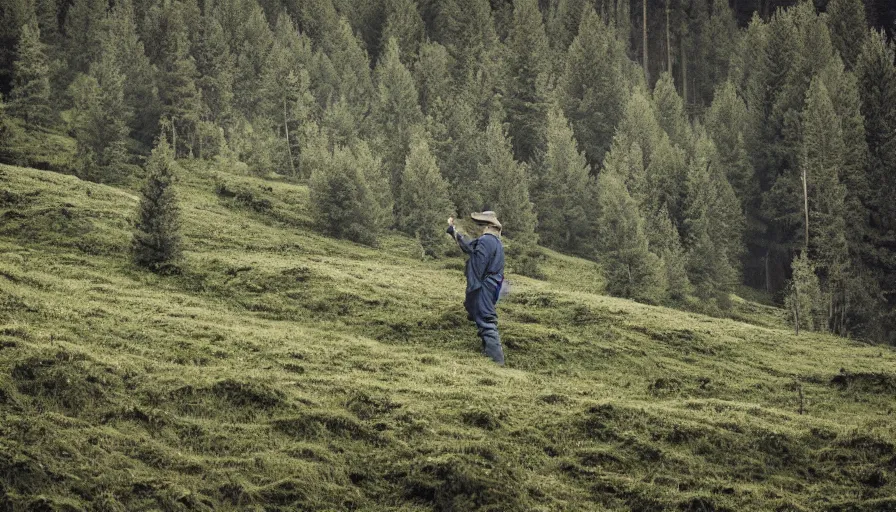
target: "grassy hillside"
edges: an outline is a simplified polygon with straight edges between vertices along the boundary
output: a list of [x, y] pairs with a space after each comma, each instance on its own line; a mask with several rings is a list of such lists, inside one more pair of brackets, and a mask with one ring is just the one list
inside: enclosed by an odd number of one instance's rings
[[896, 351], [821, 335], [794, 336], [772, 308], [737, 300], [738, 315], [751, 323], [705, 317], [603, 296], [595, 264], [548, 252], [544, 281], [510, 275], [514, 291], [498, 308], [509, 367], [499, 368], [478, 354], [478, 341], [462, 310], [462, 258], [423, 261], [413, 240], [392, 235], [376, 250], [319, 236], [310, 230], [305, 187], [231, 174], [189, 164], [178, 184], [185, 224], [186, 266], [181, 276], [159, 277], [133, 268], [126, 253], [137, 199], [134, 191], [93, 184], [49, 172], [0, 165], [0, 510], [274, 510], [530, 511], [629, 510], [738, 511], [761, 510], [896, 511]]

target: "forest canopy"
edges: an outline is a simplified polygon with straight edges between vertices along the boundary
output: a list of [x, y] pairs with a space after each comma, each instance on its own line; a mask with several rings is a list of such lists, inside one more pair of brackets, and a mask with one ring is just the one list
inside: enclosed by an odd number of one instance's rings
[[[145, 178], [144, 164], [161, 136], [173, 159], [196, 158], [308, 183], [321, 232], [374, 245], [380, 232], [395, 228], [417, 238], [427, 255], [440, 254], [439, 223], [450, 215], [495, 208], [506, 223], [506, 235], [530, 258], [534, 243], [601, 262], [611, 293], [647, 302], [724, 312], [733, 291], [747, 285], [804, 315], [797, 322], [819, 330], [893, 343], [896, 326], [896, 71], [892, 38], [896, 9], [884, 0], [749, 1], [691, 0], [371, 0], [5, 0], [0, 11], [0, 161], [73, 173], [90, 181], [116, 183]], [[72, 149], [48, 147], [54, 136], [75, 140]], [[793, 297], [810, 283], [815, 294]]]

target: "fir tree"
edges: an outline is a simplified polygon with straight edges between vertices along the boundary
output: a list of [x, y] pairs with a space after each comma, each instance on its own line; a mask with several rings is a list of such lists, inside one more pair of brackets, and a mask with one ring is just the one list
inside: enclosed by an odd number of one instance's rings
[[538, 213], [538, 222], [539, 234], [545, 245], [557, 249], [581, 254], [587, 249], [586, 244], [588, 237], [588, 197], [589, 169], [584, 154], [578, 150], [573, 131], [559, 107], [555, 106], [548, 112], [547, 147], [541, 166], [540, 178], [535, 189], [535, 202]]
[[502, 220], [507, 236], [534, 243], [536, 216], [534, 212], [534, 206], [529, 197], [528, 176], [527, 166], [514, 160], [510, 142], [505, 134], [503, 126], [497, 120], [493, 120], [487, 128], [484, 143], [484, 159], [479, 168], [479, 177], [484, 209], [497, 212]]
[[354, 35], [348, 20], [341, 18], [335, 33], [328, 34], [321, 47], [331, 49], [326, 52], [318, 52], [315, 57], [316, 63], [312, 77], [312, 83], [317, 83], [315, 94], [319, 102], [325, 106], [334, 101], [343, 99], [351, 110], [354, 118], [360, 123], [364, 123], [375, 89], [371, 78], [369, 60], [360, 40]]
[[21, 28], [32, 20], [34, 12], [31, 0], [6, 0], [0, 4], [0, 90], [9, 91], [12, 80], [12, 70], [16, 57], [16, 47], [21, 38]]
[[393, 194], [397, 195], [412, 132], [423, 120], [412, 75], [401, 62], [398, 41], [390, 38], [375, 71], [377, 95], [373, 103], [372, 116], [373, 133], [387, 169], [390, 173]]
[[622, 117], [627, 87], [623, 72], [624, 52], [611, 27], [607, 26], [593, 10], [589, 10], [583, 19], [577, 35], [570, 47], [566, 59], [566, 66], [559, 84], [564, 111], [571, 121], [576, 138], [580, 143], [592, 167], [597, 168], [609, 148], [618, 123]]
[[537, 0], [515, 0], [513, 22], [507, 44], [509, 73], [510, 82], [506, 102], [509, 130], [516, 158], [524, 162], [532, 160], [537, 153], [544, 150], [546, 115], [549, 106], [546, 96], [546, 90], [550, 65], [549, 46]]
[[6, 107], [3, 101], [2, 93], [0, 96], [0, 162], [8, 163], [11, 162], [13, 141], [13, 127], [8, 118], [6, 111]]
[[176, 268], [181, 255], [180, 218], [177, 198], [173, 186], [175, 174], [173, 152], [163, 136], [157, 144], [146, 164], [147, 179], [142, 189], [136, 224], [131, 247], [133, 259], [136, 264], [156, 272], [170, 271]]
[[401, 181], [402, 185], [396, 202], [397, 222], [399, 229], [417, 238], [426, 253], [430, 255], [436, 254], [436, 249], [441, 245], [440, 241], [445, 239], [443, 228], [444, 219], [451, 215], [453, 210], [448, 197], [448, 183], [441, 177], [435, 158], [431, 152], [425, 134], [417, 132], [412, 139]]
[[16, 48], [16, 58], [13, 68], [12, 92], [10, 98], [10, 110], [13, 115], [22, 119], [27, 123], [39, 126], [50, 126], [53, 121], [53, 111], [50, 107], [50, 94], [49, 69], [45, 53], [45, 46], [40, 39], [40, 31], [35, 21], [22, 26], [20, 39]]
[[192, 153], [196, 128], [201, 118], [201, 96], [196, 84], [198, 77], [194, 58], [188, 53], [189, 45], [187, 34], [183, 31], [174, 31], [168, 35], [169, 39], [162, 67], [159, 92], [162, 105], [162, 113], [171, 131], [172, 141], [171, 148], [175, 157]]
[[230, 46], [236, 56], [235, 63], [234, 96], [237, 108], [242, 114], [251, 119], [261, 115], [263, 100], [261, 81], [269, 53], [273, 44], [273, 34], [262, 9], [254, 2], [249, 2], [246, 11], [245, 17], [239, 20], [237, 38]]
[[857, 61], [862, 48], [858, 42], [863, 41], [866, 35], [867, 27], [865, 8], [862, 0], [831, 0], [827, 6], [827, 23], [830, 30], [832, 43], [846, 67], [846, 69], [851, 71]]
[[660, 259], [650, 251], [644, 221], [636, 201], [630, 196], [619, 176], [610, 172], [602, 172], [598, 179], [598, 199], [600, 216], [597, 223], [598, 229], [597, 235], [598, 253], [607, 277], [607, 291], [611, 294], [651, 303], [660, 302], [666, 298], [667, 285]]

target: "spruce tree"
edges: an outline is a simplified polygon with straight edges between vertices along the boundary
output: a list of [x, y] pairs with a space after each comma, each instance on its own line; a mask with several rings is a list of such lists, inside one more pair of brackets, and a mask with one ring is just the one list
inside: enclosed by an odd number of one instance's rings
[[124, 77], [124, 100], [128, 109], [132, 114], [129, 124], [131, 136], [150, 148], [156, 136], [161, 110], [156, 81], [156, 72], [145, 52], [144, 44], [138, 33], [135, 9], [131, 0], [118, 0], [108, 14], [102, 25], [102, 44], [103, 52], [111, 52], [121, 73]]
[[547, 147], [543, 159], [540, 163], [541, 168], [534, 196], [538, 217], [538, 228], [540, 237], [547, 246], [555, 249], [577, 253], [586, 252], [589, 227], [588, 211], [589, 201], [589, 169], [584, 152], [579, 152], [572, 129], [558, 106], [553, 106], [548, 114], [547, 137]]
[[50, 106], [50, 93], [49, 68], [45, 52], [45, 46], [40, 39], [40, 31], [35, 21], [22, 26], [21, 35], [16, 50], [16, 59], [13, 66], [13, 73], [12, 90], [10, 98], [10, 108], [11, 114], [22, 119], [29, 124], [40, 126], [48, 126], [52, 124], [54, 113]]
[[825, 325], [824, 305], [819, 280], [816, 274], [814, 263], [809, 259], [806, 252], [802, 251], [799, 256], [795, 257], [791, 265], [792, 277], [787, 286], [787, 293], [785, 297], [785, 308], [790, 313], [797, 335], [801, 329], [805, 329], [810, 331], [823, 330]]
[[546, 89], [550, 70], [550, 60], [549, 46], [537, 0], [515, 0], [513, 21], [507, 43], [509, 74], [509, 84], [506, 102], [509, 130], [516, 158], [523, 162], [531, 161], [539, 151], [544, 151], [546, 115], [549, 106]]
[[589, 10], [582, 20], [578, 34], [569, 48], [566, 58], [565, 70], [559, 81], [559, 86], [563, 109], [572, 124], [575, 135], [593, 168], [599, 166], [609, 148], [618, 123], [622, 118], [627, 90], [627, 86], [623, 69], [625, 58], [624, 51], [616, 37], [613, 29], [605, 24], [593, 10]]
[[309, 196], [312, 216], [319, 229], [325, 234], [366, 244], [375, 244], [378, 231], [384, 221], [381, 198], [368, 187], [368, 180], [375, 177], [375, 169], [379, 164], [366, 149], [360, 150], [358, 159], [349, 147], [335, 145], [331, 150], [326, 135], [311, 128], [307, 140], [305, 162], [310, 169]]
[[131, 248], [133, 259], [136, 264], [156, 272], [162, 272], [176, 269], [181, 256], [180, 217], [177, 198], [173, 185], [175, 177], [174, 160], [172, 150], [163, 136], [159, 140], [146, 164], [147, 178], [141, 192], [141, 196]]
[[12, 80], [12, 70], [16, 57], [16, 47], [21, 38], [21, 28], [32, 20], [34, 12], [31, 0], [6, 0], [0, 4], [0, 90], [9, 91]]
[[612, 172], [602, 172], [598, 179], [598, 199], [600, 215], [597, 224], [597, 237], [599, 260], [603, 266], [607, 280], [607, 291], [614, 295], [651, 303], [657, 303], [666, 299], [667, 287], [665, 271], [659, 258], [650, 251], [643, 218], [636, 201], [631, 197], [619, 176]]
[[725, 177], [724, 172], [717, 167], [718, 159], [713, 142], [702, 132], [695, 146], [695, 153], [689, 166], [687, 181], [687, 194], [682, 228], [684, 244], [688, 255], [687, 270], [697, 296], [706, 301], [715, 301], [720, 308], [727, 306], [728, 295], [737, 282], [742, 230], [739, 203]]
[[653, 94], [653, 99], [657, 120], [660, 126], [668, 135], [672, 143], [682, 148], [687, 148], [691, 141], [690, 126], [684, 108], [683, 102], [676, 90], [670, 73], [663, 73], [657, 82]]
[[6, 107], [3, 100], [2, 94], [0, 94], [0, 162], [6, 163], [10, 163], [12, 159], [13, 133], [13, 127], [6, 112]]
[[467, 80], [472, 77], [480, 63], [495, 49], [498, 41], [488, 0], [443, 0], [438, 3], [435, 28], [435, 40], [446, 47], [455, 64], [454, 74], [455, 80]]
[[484, 158], [479, 168], [480, 191], [481, 191], [484, 209], [494, 211], [499, 214], [507, 236], [534, 244], [536, 219], [534, 206], [529, 197], [528, 176], [528, 168], [526, 164], [517, 162], [514, 158], [508, 138], [501, 123], [494, 118], [486, 130], [484, 144]]
[[412, 138], [410, 147], [401, 181], [402, 185], [396, 201], [397, 224], [400, 230], [417, 238], [427, 255], [437, 255], [437, 249], [445, 239], [443, 227], [444, 221], [453, 211], [448, 195], [448, 184], [440, 174], [436, 160], [431, 151], [425, 133], [418, 132]]
[[373, 137], [390, 175], [393, 194], [397, 194], [401, 185], [400, 181], [413, 130], [424, 120], [419, 106], [417, 93], [412, 75], [401, 62], [398, 41], [390, 38], [375, 71], [377, 94], [373, 102], [371, 125], [373, 129]]
[[426, 42], [421, 45], [418, 58], [414, 67], [414, 76], [416, 85], [420, 98], [420, 105], [424, 114], [429, 115], [435, 114], [431, 110], [437, 99], [444, 103], [450, 99], [452, 87], [450, 69], [450, 57], [447, 51], [442, 45], [432, 42]]
[[303, 125], [313, 116], [314, 100], [310, 92], [310, 77], [308, 71], [312, 56], [310, 40], [298, 32], [288, 15], [284, 13], [278, 18], [274, 41], [262, 77], [263, 111], [282, 141], [277, 161], [284, 162], [283, 171], [297, 176], [299, 170], [299, 136]]
[[405, 66], [410, 67], [414, 61], [424, 40], [425, 30], [423, 21], [414, 0], [385, 0], [386, 19], [382, 32], [380, 42], [380, 50], [385, 49], [390, 39], [395, 39], [397, 43], [400, 57]]
[[440, 96], [431, 107], [431, 116], [428, 120], [429, 132], [433, 138], [431, 147], [433, 152], [437, 157], [443, 176], [449, 184], [449, 195], [458, 212], [462, 215], [481, 209], [481, 200], [476, 189], [470, 186], [478, 181], [479, 164], [482, 160], [482, 136], [474, 106], [464, 96], [458, 95], [443, 101]]
[[[867, 164], [867, 182], [871, 185], [869, 197], [869, 226], [867, 237], [871, 250], [866, 257], [867, 264], [872, 270], [873, 280], [879, 284], [891, 310], [896, 302], [896, 255], [892, 240], [896, 240], [896, 204], [893, 200], [896, 189], [896, 141], [891, 135], [896, 132], [896, 68], [894, 64], [894, 48], [886, 39], [884, 32], [871, 31], [864, 40], [863, 47], [855, 67], [869, 153]], [[891, 314], [886, 323], [886, 328], [892, 330], [894, 326], [894, 318]]]
[[66, 12], [64, 33], [67, 39], [68, 67], [70, 76], [74, 76], [78, 73], [87, 73], [91, 63], [97, 60], [102, 52], [103, 24], [108, 6], [108, 0], [75, 0]]
[[706, 115], [706, 129], [716, 146], [719, 156], [719, 166], [726, 171], [727, 178], [734, 189], [748, 218], [753, 220], [748, 223], [755, 225], [760, 201], [758, 184], [746, 150], [746, 133], [749, 114], [745, 103], [738, 95], [732, 81], [727, 81], [716, 90], [715, 97]]
[[848, 71], [853, 69], [862, 49], [859, 43], [865, 39], [868, 27], [864, 5], [862, 0], [831, 0], [827, 6], [827, 22], [831, 35], [831, 39], [835, 49], [839, 54]]
[[675, 300], [684, 300], [692, 293], [692, 287], [687, 272], [687, 255], [684, 250], [678, 230], [673, 223], [666, 206], [662, 205], [659, 209], [649, 213], [645, 223], [648, 240], [648, 244], [650, 251], [660, 257], [662, 266], [665, 270], [665, 279], [668, 286], [668, 296]]
[[111, 51], [105, 51], [99, 60], [91, 65], [89, 75], [80, 75], [69, 88], [74, 104], [71, 125], [77, 144], [79, 167], [79, 172], [82, 178], [97, 181], [111, 181], [121, 177], [122, 167], [128, 160], [127, 150], [128, 122], [132, 114], [125, 103], [124, 94], [124, 78]]
[[208, 15], [203, 17], [202, 23], [195, 51], [197, 71], [200, 77], [197, 81], [203, 103], [203, 112], [209, 120], [225, 127], [231, 120], [233, 115], [234, 95], [235, 61], [226, 39], [224, 30], [219, 21], [213, 16]]

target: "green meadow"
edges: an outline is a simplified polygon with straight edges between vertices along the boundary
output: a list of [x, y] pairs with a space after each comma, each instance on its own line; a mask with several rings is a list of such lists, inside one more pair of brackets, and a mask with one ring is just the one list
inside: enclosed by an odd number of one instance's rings
[[184, 265], [179, 275], [158, 276], [132, 266], [128, 253], [137, 201], [136, 185], [111, 187], [52, 172], [0, 165], [0, 511], [288, 511], [895, 511], [896, 503], [896, 350], [816, 333], [794, 335], [781, 310], [734, 296], [730, 318], [715, 318], [606, 296], [598, 264], [543, 250], [543, 280], [508, 273], [513, 292], [499, 304], [500, 327], [509, 365], [501, 369], [479, 354], [479, 341], [463, 310], [463, 258], [458, 254], [425, 260], [416, 241], [393, 233], [373, 248], [321, 236], [311, 227], [306, 186], [248, 176], [199, 162], [184, 162], [176, 185], [183, 219]]

